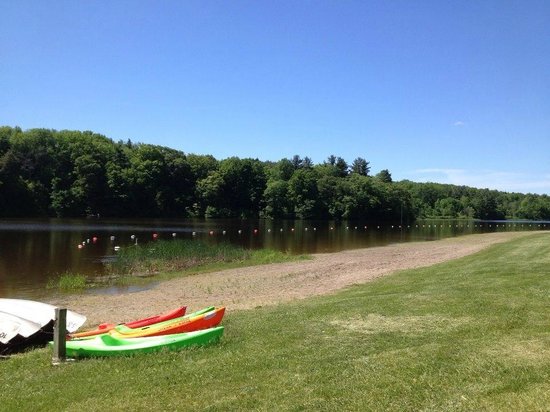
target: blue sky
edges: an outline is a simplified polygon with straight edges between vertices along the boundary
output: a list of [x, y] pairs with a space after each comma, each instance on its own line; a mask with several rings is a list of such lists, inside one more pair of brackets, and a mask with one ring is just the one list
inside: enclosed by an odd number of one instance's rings
[[323, 0], [265, 1], [24, 1], [0, 0], [0, 125], [96, 131], [111, 138], [168, 146], [188, 153], [211, 154], [220, 159], [232, 156], [277, 160], [297, 154], [321, 164], [331, 153], [352, 162], [357, 156], [369, 160], [372, 174], [388, 168], [395, 180], [432, 181], [521, 192], [550, 193], [550, 1], [377, 1]]

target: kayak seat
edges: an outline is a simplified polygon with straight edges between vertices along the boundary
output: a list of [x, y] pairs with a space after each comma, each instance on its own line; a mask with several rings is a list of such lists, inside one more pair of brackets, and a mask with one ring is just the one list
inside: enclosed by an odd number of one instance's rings
[[106, 335], [100, 335], [100, 338], [105, 345], [110, 346], [121, 346], [127, 343], [123, 339], [118, 339], [108, 334], [104, 334]]

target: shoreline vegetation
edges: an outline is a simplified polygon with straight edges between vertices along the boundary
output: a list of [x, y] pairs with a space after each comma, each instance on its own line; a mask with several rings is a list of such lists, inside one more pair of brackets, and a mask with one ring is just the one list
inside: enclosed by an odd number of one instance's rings
[[210, 155], [195, 155], [162, 146], [112, 140], [100, 134], [87, 131], [36, 129], [23, 130], [18, 127], [2, 126], [0, 133], [0, 217], [139, 217], [313, 219], [338, 220], [367, 219], [378, 222], [410, 222], [424, 218], [458, 218], [492, 220], [511, 219], [550, 220], [550, 197], [546, 195], [511, 193], [446, 184], [393, 181], [390, 171], [385, 168], [372, 175], [370, 161], [358, 156], [351, 162], [331, 154], [324, 160], [296, 155], [276, 162], [234, 157], [219, 160]]
[[263, 249], [253, 250], [227, 243], [221, 243], [214, 246], [201, 241], [176, 239], [178, 240], [161, 240], [143, 245], [137, 245], [122, 249], [118, 252], [116, 260], [109, 264], [108, 271], [112, 274], [135, 276], [137, 274], [152, 274], [178, 272], [199, 271], [209, 268], [219, 267], [221, 269], [231, 264], [244, 265], [256, 265], [303, 259], [303, 256], [296, 256], [273, 250]]
[[[226, 334], [219, 344], [190, 350], [121, 358], [89, 360], [67, 363], [52, 369], [49, 349], [33, 350], [0, 362], [0, 383], [3, 389], [2, 403], [6, 410], [31, 410], [178, 409], [215, 410], [361, 410], [384, 411], [421, 410], [479, 410], [494, 411], [545, 410], [550, 402], [550, 347], [548, 302], [550, 286], [550, 234], [546, 232], [511, 232], [464, 236], [431, 242], [408, 243], [315, 256], [310, 260], [228, 270], [168, 280], [152, 290], [116, 296], [65, 296], [67, 307], [88, 315], [90, 325], [103, 320], [124, 321], [174, 306], [175, 301], [193, 308], [210, 304], [226, 305], [229, 310], [223, 322]], [[199, 292], [208, 284], [213, 290]]]
[[291, 262], [310, 259], [308, 255], [295, 255], [274, 250], [264, 249], [253, 250], [226, 243], [211, 245], [201, 241], [179, 240], [158, 240], [153, 242], [120, 249], [117, 254], [117, 259], [106, 265], [106, 275], [90, 278], [78, 273], [65, 272], [58, 277], [49, 280], [47, 288], [69, 293], [76, 293], [108, 286], [118, 286], [125, 285], [130, 286], [146, 285], [152, 281], [157, 282], [184, 276], [190, 276], [205, 272], [211, 272], [227, 269], [263, 265], [273, 263]]
[[[330, 253], [313, 254], [309, 257], [282, 255], [289, 259], [299, 259], [294, 261], [253, 265], [248, 262], [237, 262], [236, 267], [230, 267], [231, 263], [223, 263], [220, 267], [208, 266], [195, 270], [156, 275], [154, 285], [150, 288], [136, 292], [120, 292], [114, 295], [80, 294], [61, 295], [48, 303], [70, 308], [88, 316], [87, 325], [109, 322], [124, 322], [162, 312], [171, 307], [177, 307], [185, 304], [191, 309], [199, 309], [205, 305], [224, 305], [231, 311], [281, 303], [322, 294], [333, 293], [343, 288], [373, 280], [400, 270], [427, 266], [472, 254], [494, 244], [530, 235], [534, 232], [496, 232], [488, 234], [474, 234], [428, 242], [423, 241], [391, 244], [392, 245]], [[136, 253], [140, 256], [148, 256], [147, 247]], [[139, 277], [127, 277], [133, 282], [139, 282]]]

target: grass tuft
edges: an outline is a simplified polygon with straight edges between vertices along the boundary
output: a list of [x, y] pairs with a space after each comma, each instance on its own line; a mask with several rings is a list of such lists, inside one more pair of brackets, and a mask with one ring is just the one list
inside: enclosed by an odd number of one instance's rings
[[83, 290], [87, 287], [87, 280], [86, 276], [78, 273], [73, 273], [65, 272], [58, 277], [60, 278], [50, 279], [47, 284], [47, 289], [57, 289], [64, 292], [75, 292]]

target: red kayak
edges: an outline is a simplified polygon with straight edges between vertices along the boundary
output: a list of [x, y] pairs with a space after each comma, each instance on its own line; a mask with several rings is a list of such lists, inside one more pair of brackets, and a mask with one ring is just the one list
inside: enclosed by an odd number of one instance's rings
[[109, 332], [110, 336], [127, 339], [130, 338], [137, 338], [177, 334], [212, 328], [219, 325], [225, 313], [225, 307], [209, 307], [185, 316], [138, 328], [130, 328], [125, 325], [119, 325]]
[[[134, 329], [152, 325], [158, 323], [184, 316], [186, 311], [187, 306], [183, 306], [162, 314], [134, 321], [123, 323], [124, 326]], [[86, 338], [101, 334], [107, 333], [121, 324], [101, 323], [96, 329], [88, 331], [70, 334], [67, 336], [67, 340]]]

